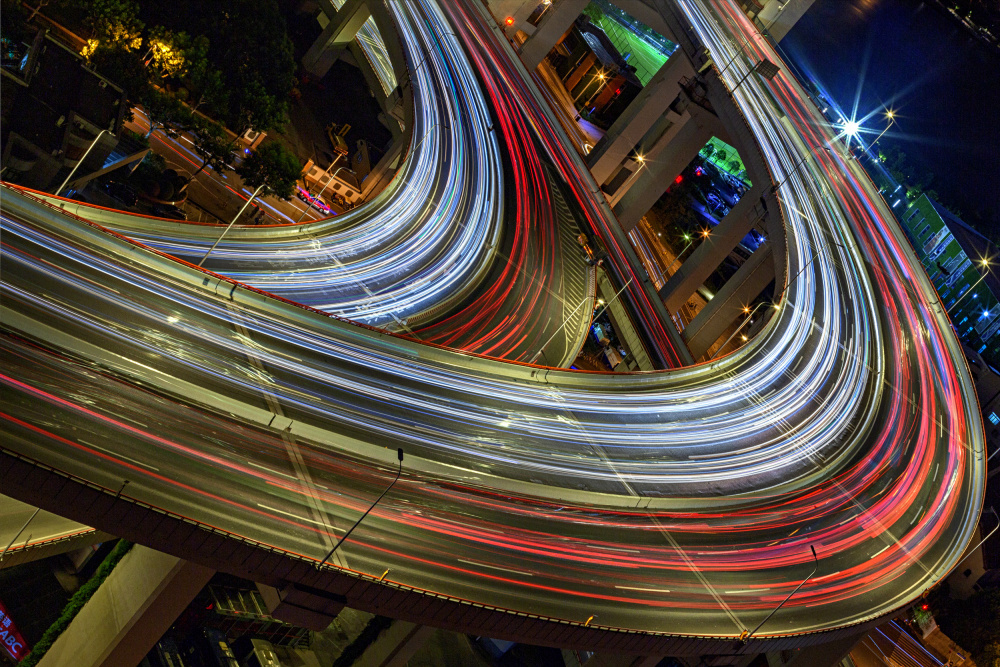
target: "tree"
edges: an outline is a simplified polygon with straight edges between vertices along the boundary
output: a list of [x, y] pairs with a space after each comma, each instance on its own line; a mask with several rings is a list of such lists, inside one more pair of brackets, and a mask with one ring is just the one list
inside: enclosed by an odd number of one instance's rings
[[3, 0], [0, 10], [0, 44], [2, 44], [3, 56], [6, 60], [9, 51], [12, 57], [16, 57], [20, 52], [22, 41], [28, 41], [30, 34], [27, 24], [28, 20], [19, 0]]
[[708, 143], [701, 149], [700, 153], [707, 159], [712, 157], [715, 151], [715, 147], [713, 143]]
[[971, 652], [976, 664], [993, 666], [997, 660], [1000, 641], [1000, 589], [985, 589], [975, 593], [966, 600], [948, 600], [948, 604], [937, 619], [943, 631], [962, 648]]
[[187, 54], [194, 51], [191, 38], [184, 31], [175, 33], [161, 26], [157, 26], [150, 30], [147, 39], [147, 50], [144, 59], [145, 64], [158, 73], [161, 78], [182, 76], [187, 70]]
[[88, 14], [86, 22], [92, 31], [94, 38], [98, 43], [105, 42], [119, 43], [132, 50], [136, 50], [141, 47], [144, 24], [138, 17], [139, 9], [137, 4], [132, 0], [92, 0], [88, 5]]
[[261, 145], [255, 152], [236, 169], [237, 174], [242, 178], [245, 185], [256, 188], [251, 196], [197, 265], [202, 266], [231, 228], [257, 196], [273, 195], [283, 199], [289, 199], [302, 170], [302, 166], [298, 159], [281, 144], [276, 142], [270, 142]]
[[280, 143], [271, 141], [263, 144], [235, 170], [246, 185], [258, 189], [260, 196], [272, 195], [282, 199], [290, 199], [302, 171], [302, 165], [296, 156], [290, 152]]
[[210, 167], [219, 173], [228, 168], [228, 160], [232, 144], [222, 127], [217, 123], [202, 120], [195, 135], [194, 148], [202, 159], [202, 164], [196, 172], [191, 176], [191, 180], [207, 167]]
[[122, 42], [112, 41], [101, 42], [92, 40], [84, 50], [84, 54], [91, 68], [123, 89], [130, 105], [134, 106], [148, 97], [150, 86], [148, 72], [138, 50], [130, 48]]
[[188, 128], [194, 124], [193, 116], [190, 110], [172, 94], [162, 92], [150, 86], [142, 102], [142, 106], [146, 113], [149, 123], [149, 129], [145, 136], [150, 137], [156, 129], [169, 127], [176, 128]]
[[228, 108], [228, 92], [221, 72], [210, 64], [208, 57], [209, 47], [209, 41], [205, 36], [201, 35], [191, 40], [184, 52], [184, 56], [187, 64], [184, 80], [188, 95], [187, 100], [193, 111], [204, 105], [214, 114], [225, 114]]

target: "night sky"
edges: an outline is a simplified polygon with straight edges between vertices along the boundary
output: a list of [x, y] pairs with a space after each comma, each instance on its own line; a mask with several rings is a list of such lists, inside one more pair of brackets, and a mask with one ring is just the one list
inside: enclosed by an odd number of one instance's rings
[[[858, 117], [890, 105], [897, 113], [897, 124], [887, 133], [909, 157], [918, 171], [931, 171], [936, 177], [929, 188], [937, 190], [944, 203], [959, 207], [965, 220], [993, 239], [1000, 235], [1000, 51], [973, 38], [955, 19], [926, 2], [915, 0], [817, 0], [781, 45], [848, 114], [860, 89]], [[880, 132], [886, 124], [879, 113], [866, 124]]]

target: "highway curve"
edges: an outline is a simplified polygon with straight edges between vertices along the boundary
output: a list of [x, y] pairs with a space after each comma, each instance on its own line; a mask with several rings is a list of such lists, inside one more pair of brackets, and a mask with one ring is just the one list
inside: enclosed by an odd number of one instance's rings
[[[766, 637], [839, 628], [883, 615], [912, 601], [949, 572], [970, 540], [979, 514], [984, 482], [983, 435], [973, 385], [946, 314], [891, 215], [854, 163], [813, 147], [832, 139], [783, 73], [771, 90], [786, 108], [783, 121], [755, 76], [739, 87], [735, 99], [761, 146], [779, 192], [787, 234], [788, 272], [784, 296], [765, 330], [735, 354], [697, 367], [634, 375], [592, 374], [514, 364], [426, 345], [331, 317], [239, 286], [133, 244], [7, 188], [3, 191], [2, 357], [0, 379], [4, 388], [3, 447], [113, 489], [129, 478], [128, 496], [319, 561], [395, 474], [395, 446], [407, 451], [403, 478], [339, 550], [336, 564], [431, 591], [541, 616], [657, 634], [734, 637], [754, 627], [813, 571], [812, 546], [818, 555], [817, 572], [757, 633]], [[478, 2], [446, 3], [452, 31], [501, 77], [529, 115], [539, 139], [585, 204], [593, 186], [578, 157], [567, 151]], [[676, 4], [719, 63], [735, 52], [734, 40], [701, 2]], [[445, 15], [433, 0], [390, 2], [400, 15], [434, 17], [427, 25], [445, 26]], [[585, 212], [598, 234], [612, 234], [605, 207], [592, 199]], [[731, 87], [746, 70], [742, 60], [724, 77]]]

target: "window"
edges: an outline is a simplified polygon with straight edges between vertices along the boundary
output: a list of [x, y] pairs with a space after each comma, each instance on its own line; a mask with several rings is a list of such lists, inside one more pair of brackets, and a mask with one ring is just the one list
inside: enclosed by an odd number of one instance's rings
[[1000, 416], [998, 416], [995, 412], [991, 412], [988, 418], [991, 423], [995, 425], [1000, 425]]

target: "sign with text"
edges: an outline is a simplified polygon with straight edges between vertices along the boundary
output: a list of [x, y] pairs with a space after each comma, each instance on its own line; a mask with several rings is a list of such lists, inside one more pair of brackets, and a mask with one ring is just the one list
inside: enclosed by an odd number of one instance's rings
[[28, 655], [30, 651], [23, 637], [21, 636], [3, 604], [0, 601], [0, 643], [6, 651], [14, 660], [18, 662]]

